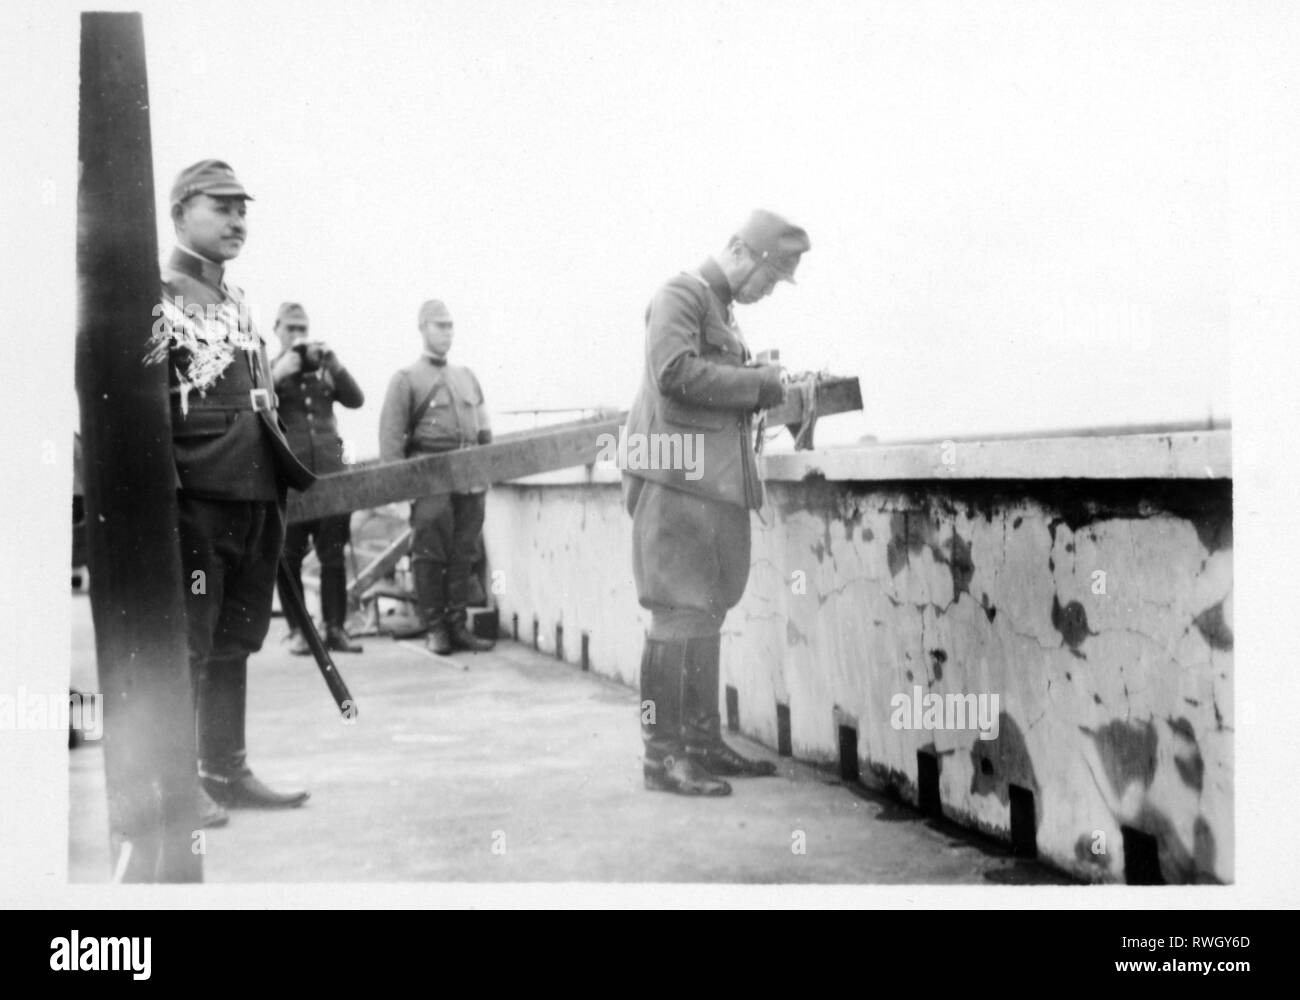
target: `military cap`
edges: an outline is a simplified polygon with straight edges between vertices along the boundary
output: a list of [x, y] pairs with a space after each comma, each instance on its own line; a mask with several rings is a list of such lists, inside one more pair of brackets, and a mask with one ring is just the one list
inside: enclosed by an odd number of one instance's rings
[[447, 321], [451, 319], [451, 314], [443, 301], [434, 299], [424, 302], [419, 310], [418, 323], [419, 328], [423, 329], [426, 324], [432, 321]]
[[277, 327], [282, 323], [293, 320], [306, 324], [308, 320], [308, 316], [303, 306], [295, 302], [285, 302], [280, 305], [275, 322]]
[[171, 204], [178, 204], [197, 194], [205, 194], [215, 197], [240, 197], [253, 200], [236, 177], [232, 168], [224, 161], [209, 159], [197, 162], [181, 171], [174, 182], [171, 193]]
[[810, 249], [811, 244], [806, 232], [775, 213], [761, 209], [753, 212], [735, 236], [761, 259], [771, 265], [784, 280], [794, 284], [794, 273], [802, 254]]

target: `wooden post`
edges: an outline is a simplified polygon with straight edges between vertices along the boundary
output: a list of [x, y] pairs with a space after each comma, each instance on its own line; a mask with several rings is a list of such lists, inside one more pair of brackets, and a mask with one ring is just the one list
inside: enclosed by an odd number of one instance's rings
[[82, 13], [81, 22], [77, 265], [79, 294], [76, 369], [82, 433], [88, 552], [99, 683], [105, 706], [104, 750], [114, 873], [120, 881], [201, 881], [202, 867], [194, 836], [197, 827], [195, 728], [186, 636], [166, 367], [142, 363], [161, 291], [154, 205], [149, 108], [141, 15], [134, 13]]

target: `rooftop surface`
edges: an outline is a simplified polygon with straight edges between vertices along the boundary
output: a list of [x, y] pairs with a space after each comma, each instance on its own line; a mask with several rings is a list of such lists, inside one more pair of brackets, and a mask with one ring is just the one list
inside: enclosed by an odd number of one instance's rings
[[[204, 869], [209, 882], [433, 882], [974, 883], [1065, 883], [1065, 879], [1032, 862], [1012, 858], [1000, 845], [925, 819], [913, 809], [734, 737], [742, 751], [779, 761], [777, 777], [737, 781], [728, 799], [688, 799], [642, 788], [636, 692], [506, 640], [490, 653], [436, 659], [417, 642], [367, 636], [364, 654], [335, 656], [360, 709], [353, 724], [343, 724], [310, 658], [292, 657], [283, 643], [284, 621], [276, 618], [264, 650], [251, 660], [248, 731], [251, 766], [274, 789], [309, 788], [312, 796], [304, 808], [282, 812], [235, 811], [227, 827], [206, 831]], [[91, 742], [71, 751], [69, 877], [73, 883], [110, 880], [102, 749]], [[73, 597], [73, 685], [84, 692], [96, 690], [89, 599]]]

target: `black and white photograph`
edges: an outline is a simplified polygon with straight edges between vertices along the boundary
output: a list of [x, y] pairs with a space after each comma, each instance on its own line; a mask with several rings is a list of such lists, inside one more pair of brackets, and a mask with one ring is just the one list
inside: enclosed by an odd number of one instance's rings
[[1294, 669], [1285, 650], [1292, 604], [1294, 463], [1271, 438], [1298, 415], [1291, 355], [1297, 283], [1266, 285], [1255, 240], [1294, 239], [1298, 200], [1271, 192], [1295, 163], [1295, 17], [1284, 4], [718, 0], [139, 3], [25, 3], [4, 9], [14, 180], [8, 187], [9, 502], [0, 736], [8, 793], [0, 897], [34, 906], [219, 905], [756, 906], [852, 905], [1294, 907], [1295, 847], [1259, 845], [1294, 821]]

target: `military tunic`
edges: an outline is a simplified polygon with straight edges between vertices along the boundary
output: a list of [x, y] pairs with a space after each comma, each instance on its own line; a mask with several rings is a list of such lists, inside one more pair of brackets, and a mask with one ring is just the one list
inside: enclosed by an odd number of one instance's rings
[[[344, 470], [343, 443], [338, 431], [334, 407], [335, 401], [348, 408], [359, 408], [364, 402], [364, 393], [346, 368], [336, 362], [332, 365], [323, 364], [312, 372], [300, 371], [277, 381], [276, 389], [289, 443], [298, 459], [315, 473], [323, 475]], [[350, 514], [290, 524], [285, 535], [284, 556], [289, 573], [301, 592], [301, 565], [314, 543], [320, 565], [321, 615], [327, 627], [342, 628], [346, 614], [346, 571], [344, 561], [345, 547], [350, 538]], [[290, 602], [281, 587], [280, 603], [288, 619]], [[289, 620], [291, 628], [302, 629], [303, 623]]]
[[204, 773], [233, 774], [243, 769], [245, 673], [248, 654], [259, 650], [269, 628], [274, 582], [284, 534], [284, 500], [287, 487], [306, 489], [316, 477], [294, 458], [277, 415], [265, 347], [250, 318], [240, 290], [225, 283], [223, 266], [177, 247], [163, 271], [163, 299], [153, 347], [167, 361], [171, 386], [171, 418], [178, 493], [179, 536], [184, 574], [189, 655], [195, 675], [199, 763]]
[[775, 369], [746, 368], [750, 355], [732, 315], [732, 292], [719, 266], [710, 259], [697, 270], [672, 278], [655, 296], [646, 312], [645, 374], [625, 427], [630, 447], [636, 436], [693, 435], [697, 443], [697, 472], [684, 468], [625, 468], [623, 473], [625, 506], [633, 518], [633, 570], [641, 605], [652, 611], [651, 640], [692, 639], [719, 635], [725, 614], [742, 597], [750, 568], [750, 510], [762, 507], [762, 488], [753, 451], [753, 416], [765, 385], [780, 378]]
[[[380, 422], [381, 460], [394, 461], [421, 454], [434, 454], [490, 442], [491, 432], [483, 392], [472, 371], [426, 354], [393, 376], [387, 391]], [[486, 489], [460, 493], [446, 493], [415, 499], [411, 507], [412, 561], [421, 617], [430, 623], [464, 621], [471, 591], [471, 574], [478, 559], [485, 512]], [[418, 408], [427, 397], [430, 401], [416, 425], [412, 426]]]

